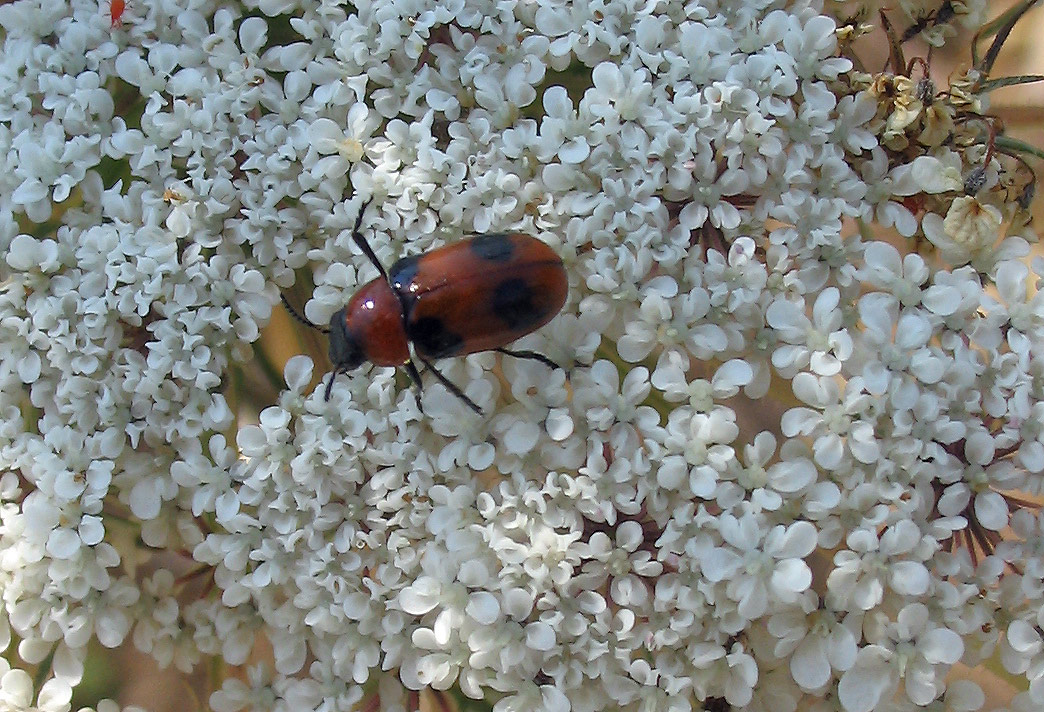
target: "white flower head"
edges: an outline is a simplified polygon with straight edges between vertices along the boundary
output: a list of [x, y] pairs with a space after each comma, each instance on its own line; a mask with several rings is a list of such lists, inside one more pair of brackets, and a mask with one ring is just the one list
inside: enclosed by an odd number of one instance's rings
[[[0, 708], [67, 710], [92, 645], [132, 648], [182, 676], [210, 666], [233, 668], [206, 696], [214, 710], [413, 708], [417, 694], [496, 700], [494, 709], [794, 709], [977, 708], [980, 689], [946, 677], [956, 662], [979, 667], [994, 654], [1040, 707], [1042, 523], [1029, 498], [1044, 491], [1044, 338], [1040, 259], [1026, 268], [1025, 173], [999, 136], [984, 140], [991, 77], [972, 73], [937, 89], [916, 63], [871, 75], [854, 70], [851, 38], [864, 30], [816, 2], [637, 3], [375, 3], [314, 7], [276, 0], [234, 7], [74, 2], [0, 4], [0, 344], [0, 648], [20, 642], [0, 664]], [[939, 42], [948, 24], [975, 24], [986, 4], [974, 0], [919, 16], [909, 2], [880, 9], [897, 30]], [[564, 307], [538, 329], [530, 309], [559, 258], [569, 284]], [[470, 233], [525, 233], [554, 255], [483, 254]], [[391, 306], [343, 310], [364, 284], [385, 288], [393, 279]], [[328, 373], [328, 329], [336, 347], [359, 344], [358, 369]], [[279, 293], [316, 328], [284, 328]]]

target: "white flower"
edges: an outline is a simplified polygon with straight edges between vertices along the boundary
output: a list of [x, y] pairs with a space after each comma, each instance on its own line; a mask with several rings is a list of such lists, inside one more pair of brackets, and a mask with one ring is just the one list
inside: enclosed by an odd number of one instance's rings
[[931, 580], [929, 571], [922, 561], [930, 554], [928, 542], [922, 541], [917, 525], [907, 519], [889, 527], [879, 538], [874, 532], [863, 529], [852, 531], [845, 540], [849, 548], [834, 555], [835, 568], [827, 578], [828, 599], [837, 610], [869, 610], [876, 607], [883, 599], [887, 588], [900, 596], [918, 596], [929, 590]]
[[1000, 234], [1002, 216], [998, 208], [989, 204], [983, 204], [973, 196], [960, 196], [954, 200], [944, 218], [934, 213], [926, 215], [921, 223], [926, 237], [940, 249], [945, 259], [955, 265], [962, 265], [972, 260], [979, 254], [996, 243]]
[[798, 601], [801, 607], [787, 607], [772, 614], [768, 622], [768, 630], [778, 640], [774, 651], [777, 656], [790, 655], [789, 669], [793, 679], [802, 689], [812, 691], [820, 689], [829, 682], [834, 671], [844, 671], [849, 669], [855, 661], [858, 649], [856, 636], [830, 611], [819, 610], [814, 595], [807, 591]]
[[664, 391], [664, 397], [671, 402], [684, 401], [687, 395], [690, 407], [702, 411], [712, 411], [715, 399], [725, 399], [736, 395], [742, 386], [748, 385], [753, 377], [753, 370], [749, 364], [739, 359], [730, 360], [717, 369], [711, 382], [699, 379], [686, 383], [686, 372], [690, 365], [688, 357], [682, 352], [672, 350], [663, 353], [652, 376], [651, 381], [654, 386]]
[[838, 308], [840, 296], [836, 288], [831, 287], [825, 290], [817, 297], [812, 309], [812, 320], [806, 317], [801, 306], [785, 298], [776, 299], [766, 311], [766, 320], [778, 333], [784, 344], [779, 345], [772, 355], [772, 363], [783, 375], [793, 375], [797, 370], [808, 366], [815, 373], [822, 376], [833, 376], [840, 372], [841, 364], [852, 355], [852, 340], [846, 329], [842, 328], [842, 316]]
[[[913, 397], [918, 384], [936, 384], [945, 376], [949, 362], [938, 350], [929, 345], [935, 330], [928, 314], [917, 308], [906, 308], [901, 311], [899, 302], [892, 293], [871, 293], [860, 298], [858, 308], [865, 327], [858, 340], [860, 360], [865, 362], [861, 375], [868, 391], [875, 395], [907, 389], [902, 397], [904, 402]], [[911, 382], [911, 375], [917, 382]]]
[[[843, 674], [838, 686], [839, 699], [847, 712], [869, 712], [877, 707], [879, 701], [894, 690], [899, 680], [903, 679], [906, 696], [916, 705], [923, 706], [932, 702], [944, 690], [943, 679], [945, 669], [959, 660], [963, 652], [961, 637], [948, 628], [933, 625], [926, 605], [919, 603], [911, 603], [898, 612], [895, 622], [885, 621], [872, 623], [880, 625], [880, 632], [875, 635], [871, 645], [861, 648], [852, 667]], [[901, 657], [895, 651], [901, 647], [905, 650]]]
[[[377, 125], [377, 121], [371, 117], [365, 104], [359, 103], [352, 105], [348, 112], [346, 121], [343, 128], [337, 122], [325, 117], [316, 119], [308, 128], [308, 136], [315, 150], [327, 157], [316, 161], [312, 169], [312, 177], [335, 178], [347, 172], [351, 166], [361, 160], [367, 149], [367, 142], [372, 142], [371, 136]], [[379, 150], [375, 143], [371, 150]]]
[[708, 499], [715, 496], [721, 474], [735, 457], [733, 449], [726, 445], [735, 439], [739, 433], [734, 414], [724, 408], [718, 408], [709, 414], [702, 414], [679, 408], [671, 412], [666, 428], [666, 435], [663, 442], [664, 449], [656, 473], [656, 479], [660, 487], [668, 490], [679, 489], [687, 495]]
[[584, 103], [593, 115], [607, 123], [607, 127], [616, 125], [620, 122], [637, 120], [653, 111], [654, 103], [650, 101], [651, 85], [648, 81], [648, 73], [643, 69], [624, 68], [609, 62], [602, 62], [592, 70], [592, 87], [585, 95]]
[[590, 154], [590, 146], [584, 132], [590, 130], [591, 122], [589, 118], [585, 120], [578, 117], [565, 89], [559, 86], [553, 86], [546, 90], [543, 96], [543, 102], [546, 115], [540, 123], [539, 142], [534, 146], [535, 156], [543, 164], [557, 158], [561, 163], [574, 164], [584, 161]]
[[266, 677], [266, 672], [263, 665], [250, 666], [247, 671], [249, 684], [237, 678], [227, 678], [222, 682], [222, 687], [211, 695], [208, 702], [216, 712], [237, 712], [243, 709], [259, 708], [263, 707], [270, 708], [274, 702], [275, 695]]
[[783, 434], [790, 438], [798, 435], [814, 437], [813, 447], [815, 463], [827, 469], [836, 468], [847, 451], [859, 462], [870, 464], [880, 456], [880, 445], [874, 435], [871, 421], [857, 416], [868, 416], [872, 401], [868, 395], [860, 392], [856, 380], [850, 381], [843, 394], [836, 381], [799, 372], [793, 379], [794, 394], [813, 408], [793, 408], [784, 413], [781, 423]]
[[[894, 227], [903, 237], [910, 237], [917, 231], [918, 221], [909, 209], [900, 201], [892, 198], [901, 197], [903, 189], [899, 184], [900, 180], [908, 176], [908, 172], [895, 175], [889, 172], [888, 155], [883, 147], [871, 148], [870, 158], [860, 166], [860, 173], [867, 190], [864, 211], [875, 218], [882, 227]], [[916, 193], [917, 186], [909, 189]]]
[[[817, 471], [803, 446], [797, 441], [788, 441], [781, 452], [779, 461], [769, 464], [776, 457], [776, 440], [772, 434], [764, 431], [755, 436], [754, 443], [744, 446], [742, 457], [730, 463], [729, 476], [743, 492], [737, 492], [732, 496], [739, 500], [743, 500], [755, 513], [761, 509], [777, 510], [788, 500], [803, 499], [807, 489], [815, 483]], [[719, 489], [719, 501], [730, 499]]]
[[659, 419], [654, 410], [648, 406], [640, 405], [648, 396], [651, 388], [647, 369], [640, 367], [630, 370], [621, 384], [618, 369], [610, 361], [601, 360], [596, 362], [576, 378], [584, 385], [578, 407], [585, 412], [588, 422], [593, 429], [600, 430], [618, 428], [631, 423], [641, 431], [655, 427]]
[[698, 288], [684, 295], [679, 295], [676, 281], [668, 277], [657, 277], [644, 286], [639, 319], [628, 320], [625, 334], [619, 339], [618, 346], [621, 357], [630, 362], [639, 362], [648, 356], [653, 348], [659, 345], [670, 348], [683, 347], [707, 359], [727, 346], [725, 336], [720, 327], [704, 322], [710, 307], [707, 292]]
[[771, 604], [792, 602], [811, 584], [812, 572], [803, 560], [816, 546], [816, 528], [808, 522], [797, 522], [788, 527], [778, 526], [768, 531], [760, 531], [756, 516], [749, 514], [738, 518], [727, 514], [720, 517], [720, 532], [726, 546], [715, 547], [701, 557], [701, 567], [711, 582], [728, 581], [726, 588], [728, 595], [738, 603], [738, 612], [750, 620], [762, 616]]
[[647, 604], [648, 587], [641, 577], [654, 577], [663, 571], [662, 564], [652, 559], [650, 552], [641, 548], [646, 542], [640, 525], [632, 520], [619, 523], [612, 538], [602, 532], [595, 532], [580, 550], [580, 555], [588, 561], [582, 568], [579, 580], [597, 587], [608, 580], [610, 596], [617, 604], [628, 607], [641, 607]]
[[0, 704], [6, 710], [13, 712], [28, 712], [32, 711], [47, 712], [63, 712], [67, 710], [72, 694], [72, 688], [68, 682], [59, 678], [51, 678], [44, 682], [37, 693], [34, 687], [33, 680], [25, 671], [18, 669], [8, 669], [0, 677]]

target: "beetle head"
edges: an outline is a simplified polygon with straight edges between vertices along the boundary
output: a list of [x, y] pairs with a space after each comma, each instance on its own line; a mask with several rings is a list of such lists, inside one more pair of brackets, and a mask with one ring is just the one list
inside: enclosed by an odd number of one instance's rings
[[334, 367], [326, 392], [326, 399], [329, 399], [332, 388], [333, 380], [337, 373], [346, 372], [353, 370], [361, 365], [365, 359], [365, 355], [361, 346], [357, 339], [348, 328], [346, 316], [346, 309], [342, 308], [332, 316], [329, 329], [329, 358]]
[[341, 309], [333, 315], [330, 322], [329, 345], [329, 357], [331, 362], [338, 371], [348, 371], [353, 370], [362, 364], [365, 359], [363, 350], [357, 339], [348, 328], [345, 309]]

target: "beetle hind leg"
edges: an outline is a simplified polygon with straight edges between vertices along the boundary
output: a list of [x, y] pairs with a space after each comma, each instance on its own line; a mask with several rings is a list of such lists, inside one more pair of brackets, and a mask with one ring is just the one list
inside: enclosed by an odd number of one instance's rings
[[535, 360], [544, 364], [553, 369], [561, 369], [564, 368], [546, 356], [537, 352], [526, 350], [512, 350], [504, 348], [496, 348], [494, 351], [517, 358]]

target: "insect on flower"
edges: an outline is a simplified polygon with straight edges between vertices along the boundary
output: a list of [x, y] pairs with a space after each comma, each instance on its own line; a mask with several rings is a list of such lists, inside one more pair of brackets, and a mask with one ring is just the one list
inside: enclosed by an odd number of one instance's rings
[[109, 9], [111, 21], [111, 28], [115, 28], [122, 24], [122, 16], [126, 6], [125, 0], [110, 0], [110, 7]]
[[330, 335], [329, 355], [334, 367], [324, 394], [329, 400], [336, 375], [356, 368], [366, 361], [382, 366], [404, 366], [420, 394], [421, 375], [409, 350], [452, 393], [480, 415], [483, 411], [433, 365], [432, 360], [491, 350], [519, 358], [534, 359], [553, 368], [560, 367], [544, 355], [526, 350], [508, 350], [505, 346], [549, 322], [563, 307], [569, 287], [561, 258], [542, 241], [522, 233], [480, 234], [418, 255], [402, 258], [386, 271], [359, 230], [368, 201], [361, 208], [351, 236], [381, 275], [360, 288], [344, 307], [332, 316], [328, 330], [317, 326], [296, 312], [283, 296], [288, 311], [301, 322]]

